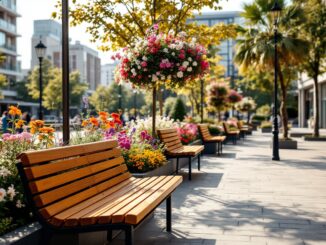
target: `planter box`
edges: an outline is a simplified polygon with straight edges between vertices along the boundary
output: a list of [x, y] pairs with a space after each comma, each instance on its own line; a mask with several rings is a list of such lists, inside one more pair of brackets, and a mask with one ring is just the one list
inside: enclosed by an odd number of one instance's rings
[[293, 140], [279, 140], [279, 149], [297, 149], [297, 141]]
[[176, 161], [172, 161], [175, 159], [169, 159], [167, 164], [164, 165], [151, 171], [143, 173], [132, 173], [133, 176], [138, 178], [142, 178], [156, 176], [169, 175], [173, 174], [176, 170]]
[[[309, 133], [305, 132], [307, 133], [302, 132], [304, 133], [296, 132], [291, 133], [290, 131], [289, 136], [292, 138], [299, 138], [309, 135]], [[310, 135], [312, 134], [311, 132]]]
[[263, 133], [271, 133], [272, 132], [272, 128], [262, 128], [259, 130]]
[[321, 137], [314, 137], [305, 135], [303, 138], [304, 138], [304, 141], [311, 141], [320, 142], [324, 142], [322, 141], [326, 142], [326, 138], [325, 136]]
[[204, 149], [203, 154], [217, 154], [217, 147], [218, 143], [205, 143], [204, 145]]
[[[154, 176], [171, 175], [175, 173], [176, 171], [176, 167], [177, 163], [176, 158], [172, 158], [170, 159], [169, 159], [167, 164], [151, 171], [144, 173], [135, 173], [131, 174], [135, 177], [140, 178], [142, 178]], [[179, 168], [181, 168], [185, 166], [188, 166], [188, 158], [179, 158]], [[201, 140], [197, 140], [193, 142], [188, 145], [202, 145]]]

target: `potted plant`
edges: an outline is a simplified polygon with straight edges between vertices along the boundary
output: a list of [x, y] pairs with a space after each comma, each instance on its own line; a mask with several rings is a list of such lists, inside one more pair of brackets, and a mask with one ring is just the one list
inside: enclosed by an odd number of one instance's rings
[[260, 127], [262, 133], [271, 133], [272, 131], [272, 122], [266, 121], [262, 121]]

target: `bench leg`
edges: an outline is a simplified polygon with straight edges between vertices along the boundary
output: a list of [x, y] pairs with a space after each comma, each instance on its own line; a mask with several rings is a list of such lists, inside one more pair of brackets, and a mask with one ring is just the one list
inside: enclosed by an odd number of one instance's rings
[[178, 174], [179, 166], [179, 158], [177, 158], [176, 170], [176, 174]]
[[189, 157], [189, 163], [187, 164], [189, 164], [188, 168], [189, 166], [188, 178], [189, 180], [193, 179], [191, 177], [192, 173], [191, 166], [192, 168], [191, 163], [191, 157]]
[[53, 235], [52, 232], [47, 229], [43, 228], [41, 234], [41, 243], [39, 244], [49, 245], [51, 241], [52, 235]]
[[133, 226], [127, 226], [125, 229], [125, 245], [133, 245], [134, 241], [134, 230]]
[[172, 230], [172, 224], [171, 219], [172, 221], [172, 215], [171, 200], [171, 196], [169, 196], [166, 200], [166, 228], [167, 232], [171, 232]]
[[220, 145], [220, 153], [222, 156], [223, 152], [223, 142], [221, 142]]
[[108, 229], [110, 230], [107, 230], [107, 241], [112, 241], [113, 239], [113, 233], [112, 229]]
[[198, 157], [198, 171], [200, 171], [200, 166], [201, 168], [200, 163], [201, 163], [200, 160], [200, 155], [199, 153], [197, 159]]

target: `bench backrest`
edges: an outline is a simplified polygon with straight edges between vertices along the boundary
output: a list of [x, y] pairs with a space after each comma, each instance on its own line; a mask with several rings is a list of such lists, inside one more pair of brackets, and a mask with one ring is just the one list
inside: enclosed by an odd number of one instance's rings
[[240, 131], [243, 127], [243, 122], [241, 121], [237, 121], [237, 126]]
[[172, 152], [183, 148], [183, 146], [179, 136], [176, 128], [172, 128], [170, 129], [161, 129], [157, 130], [158, 137], [159, 137], [162, 143], [164, 143], [167, 152]]
[[101, 192], [106, 190], [131, 177], [124, 162], [120, 149], [117, 148], [118, 144], [114, 139], [109, 141], [105, 141], [74, 146], [68, 146], [36, 151], [32, 151], [23, 153], [19, 156], [20, 161], [17, 166], [28, 196], [29, 201], [35, 212], [45, 219], [49, 218], [68, 208], [73, 206]]
[[212, 137], [209, 131], [208, 125], [206, 124], [198, 124], [198, 128], [203, 140], [205, 141], [206, 140], [210, 139]]
[[229, 133], [230, 132], [229, 125], [228, 126], [227, 122], [226, 122], [221, 123], [223, 124], [223, 128], [225, 133]]

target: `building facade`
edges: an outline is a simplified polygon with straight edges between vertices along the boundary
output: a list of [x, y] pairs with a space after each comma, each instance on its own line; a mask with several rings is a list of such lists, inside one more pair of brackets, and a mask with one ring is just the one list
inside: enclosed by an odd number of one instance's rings
[[[219, 23], [231, 24], [235, 23], [236, 24], [243, 25], [244, 19], [240, 15], [241, 12], [237, 11], [221, 11], [217, 12], [213, 12], [203, 13], [200, 15], [195, 15], [194, 19], [189, 19], [188, 22], [195, 22], [200, 25], [212, 26]], [[224, 66], [225, 70], [224, 77], [230, 77], [231, 81], [238, 76], [238, 71], [234, 64], [233, 59], [235, 55], [235, 48], [236, 40], [232, 39], [228, 39], [222, 41], [219, 47], [218, 55], [222, 57], [220, 64]]]
[[[308, 78], [304, 73], [298, 81], [298, 109], [299, 113], [298, 118], [299, 127], [312, 127], [313, 123], [314, 109], [315, 108], [314, 103], [315, 103], [314, 98], [314, 83], [312, 79]], [[326, 73], [322, 74], [324, 75], [319, 76], [319, 111], [320, 117], [319, 124], [321, 128], [326, 128]]]
[[111, 85], [114, 81], [114, 78], [115, 70], [118, 64], [116, 61], [115, 63], [102, 65], [101, 68], [101, 85], [106, 86], [106, 87]]
[[[17, 60], [18, 53], [17, 52], [17, 38], [20, 36], [17, 32], [17, 18], [21, 16], [16, 12], [16, 0], [2, 0], [0, 3], [0, 52], [2, 56], [0, 64], [0, 74], [6, 76], [8, 83], [8, 89], [21, 77], [20, 70], [20, 64]], [[6, 91], [3, 92], [5, 95]]]
[[[62, 28], [61, 24], [53, 20], [34, 20], [34, 33], [32, 39], [32, 44], [31, 51], [32, 53], [31, 68], [37, 66], [39, 62], [35, 52], [35, 48], [34, 48], [37, 44], [41, 40], [47, 48], [46, 51], [46, 58], [52, 62], [55, 67], [62, 68], [62, 52], [61, 48], [62, 38]], [[81, 80], [89, 85], [89, 90], [94, 91], [101, 82], [101, 61], [98, 55], [98, 52], [82, 44], [78, 40], [74, 44], [70, 44], [69, 51], [69, 57], [70, 71], [79, 71], [81, 76]]]

